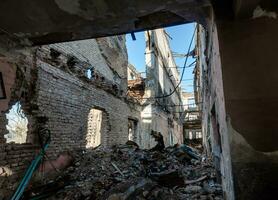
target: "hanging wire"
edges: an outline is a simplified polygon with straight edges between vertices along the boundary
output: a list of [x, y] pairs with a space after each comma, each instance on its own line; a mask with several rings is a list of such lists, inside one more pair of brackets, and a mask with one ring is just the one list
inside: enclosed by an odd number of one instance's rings
[[173, 91], [168, 94], [160, 96], [151, 97], [147, 97], [145, 98], [143, 97], [139, 99], [159, 99], [168, 97], [174, 94], [179, 86], [180, 86], [181, 83], [184, 75], [186, 66], [188, 59], [190, 50], [194, 39], [197, 27], [196, 25], [190, 42], [187, 52], [187, 55], [184, 63], [183, 70], [181, 75], [181, 79], [180, 79], [178, 84], [176, 86]]

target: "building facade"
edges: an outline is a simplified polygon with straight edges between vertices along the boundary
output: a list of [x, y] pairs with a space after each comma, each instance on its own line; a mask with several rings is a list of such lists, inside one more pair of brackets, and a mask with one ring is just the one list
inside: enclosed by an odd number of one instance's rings
[[129, 76], [128, 87], [128, 95], [131, 99], [136, 100], [137, 104], [141, 106], [140, 133], [140, 138], [137, 142], [144, 148], [150, 148], [154, 146], [155, 142], [151, 135], [151, 131], [155, 131], [159, 132], [163, 135], [165, 144], [167, 146], [183, 142], [183, 121], [182, 116], [184, 115], [183, 104], [181, 94], [181, 90], [178, 84], [179, 82], [179, 73], [172, 54], [167, 34], [164, 29], [159, 29], [145, 32], [146, 47], [145, 52], [146, 73], [144, 77], [135, 70], [134, 66], [130, 65], [128, 71]]
[[202, 127], [201, 122], [201, 117], [199, 108], [198, 101], [196, 104], [195, 97], [195, 96], [193, 92], [182, 92], [183, 105], [184, 111], [184, 126], [183, 124], [184, 132], [184, 140], [190, 141], [191, 140], [201, 140], [202, 136], [202, 132], [201, 127]]

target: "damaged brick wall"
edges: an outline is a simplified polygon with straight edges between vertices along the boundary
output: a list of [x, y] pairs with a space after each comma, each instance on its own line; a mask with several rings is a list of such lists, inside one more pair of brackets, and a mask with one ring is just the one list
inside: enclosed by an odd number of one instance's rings
[[70, 42], [53, 44], [43, 47], [46, 48], [52, 48], [68, 56], [68, 57], [72, 56], [79, 60], [80, 62], [84, 62], [88, 64], [87, 68], [91, 68], [98, 73], [103, 77], [108, 80], [115, 83], [121, 90], [126, 91], [127, 83], [126, 84], [127, 73], [126, 69], [128, 64], [127, 57], [127, 52], [125, 44], [125, 35], [120, 35], [118, 36], [109, 37], [94, 39], [85, 40]]
[[[68, 48], [59, 44], [23, 50], [19, 59], [13, 61], [13, 65], [1, 62], [0, 72], [4, 73], [4, 80], [8, 99], [1, 101], [1, 113], [0, 118], [1, 122], [0, 167], [5, 167], [12, 171], [14, 177], [22, 176], [22, 173], [30, 163], [40, 148], [38, 138], [38, 130], [41, 128], [48, 128], [51, 132], [51, 141], [50, 146], [47, 152], [50, 158], [54, 158], [63, 152], [86, 147], [88, 140], [87, 136], [88, 132], [89, 114], [91, 109], [99, 109], [103, 111], [103, 121], [101, 134], [101, 143], [104, 145], [111, 145], [119, 143], [125, 143], [128, 139], [128, 118], [132, 117], [136, 120], [140, 121], [140, 107], [127, 101], [125, 92], [127, 84], [120, 84], [126, 81], [126, 72], [120, 71], [120, 67], [126, 69], [127, 57], [124, 55], [114, 57], [114, 59], [120, 58], [124, 60], [116, 62], [118, 69], [114, 69], [106, 63], [106, 58], [102, 60], [99, 48], [95, 53], [94, 50], [100, 47], [95, 43], [96, 47], [92, 48], [90, 53], [95, 54], [89, 61], [78, 53], [74, 52], [74, 48], [82, 48], [81, 42], [77, 42], [77, 46]], [[29, 123], [28, 127], [27, 144], [6, 144], [4, 138], [7, 121], [5, 115], [10, 107], [17, 101], [20, 101]], [[97, 70], [91, 78], [86, 75], [86, 71], [92, 66], [105, 71]], [[10, 180], [12, 184], [7, 187], [10, 192], [14, 190], [17, 182], [8, 177], [4, 180]], [[125, 40], [121, 40], [122, 49], [125, 50]], [[100, 57], [99, 63], [93, 58]], [[101, 67], [105, 65], [109, 67], [102, 69]], [[5, 191], [1, 189], [0, 194]], [[102, 49], [102, 54], [106, 52]]]
[[[19, 174], [24, 171], [31, 161], [39, 148], [37, 142], [36, 131], [37, 127], [35, 110], [36, 107], [34, 103], [34, 89], [36, 81], [36, 71], [33, 66], [35, 61], [31, 50], [23, 54], [18, 58], [9, 59], [5, 57], [1, 58], [0, 69], [3, 75], [3, 80], [5, 87], [7, 98], [0, 101], [0, 140], [0, 196], [4, 195], [14, 190], [16, 186]], [[12, 142], [8, 144], [4, 137], [8, 132], [7, 128], [8, 120], [6, 115], [16, 102], [20, 102], [23, 111], [28, 120], [28, 129], [26, 142], [21, 144]]]
[[[99, 65], [99, 61], [95, 61], [94, 57], [101, 56], [99, 48], [95, 53], [94, 50], [99, 46], [94, 41], [90, 40], [86, 43], [82, 43], [82, 41], [78, 41], [77, 44], [71, 43], [70, 47], [65, 43], [47, 46], [43, 46], [38, 52], [38, 60], [37, 64], [38, 70], [38, 85], [37, 83], [39, 113], [48, 119], [46, 125], [52, 132], [52, 140], [49, 151], [55, 155], [59, 152], [67, 149], [82, 148], [86, 148], [86, 135], [88, 132], [88, 119], [91, 108], [98, 108], [102, 110], [106, 113], [108, 121], [105, 137], [101, 136], [103, 144], [111, 145], [117, 143], [124, 143], [128, 137], [128, 123], [129, 109], [128, 105], [125, 101], [125, 92], [122, 84], [119, 89], [116, 78], [109, 78], [109, 73], [120, 78], [120, 82], [126, 80], [126, 77], [122, 78], [109, 66], [104, 73], [98, 71]], [[91, 78], [86, 77], [86, 69], [91, 66], [96, 66], [95, 76]], [[115, 60], [124, 59], [117, 62], [123, 64], [117, 68], [121, 67], [126, 69], [127, 57], [124, 56], [120, 57], [114, 56]], [[61, 53], [55, 60], [50, 54], [52, 48]], [[97, 45], [88, 52], [83, 52], [75, 53], [75, 47], [77, 52], [81, 50], [84, 44], [85, 49]], [[68, 61], [70, 56], [75, 59], [74, 65], [69, 65]], [[104, 58], [102, 60], [102, 66], [108, 65]], [[108, 37], [103, 40], [110, 40]], [[121, 43], [125, 44], [123, 39]], [[121, 75], [125, 77], [126, 73]], [[89, 60], [84, 60], [84, 57]]]

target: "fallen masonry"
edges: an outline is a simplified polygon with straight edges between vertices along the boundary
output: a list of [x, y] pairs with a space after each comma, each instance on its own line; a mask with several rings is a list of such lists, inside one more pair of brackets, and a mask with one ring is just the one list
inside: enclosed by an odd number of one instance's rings
[[161, 200], [178, 199], [204, 199], [219, 200], [223, 199], [221, 185], [216, 182], [216, 172], [212, 165], [211, 160], [201, 156], [197, 150], [184, 145], [177, 145], [168, 147], [162, 151], [145, 150], [139, 149], [136, 143], [130, 141], [125, 144], [114, 146], [110, 148], [105, 148], [101, 146], [93, 149], [82, 150], [71, 153], [73, 160], [72, 165], [66, 169], [56, 172], [55, 176], [45, 174], [44, 183], [33, 181], [28, 189], [24, 194], [24, 199], [64, 199], [68, 200], [75, 199], [102, 200], [106, 199], [111, 200], [134, 200], [132, 199], [148, 200], [163, 199]]

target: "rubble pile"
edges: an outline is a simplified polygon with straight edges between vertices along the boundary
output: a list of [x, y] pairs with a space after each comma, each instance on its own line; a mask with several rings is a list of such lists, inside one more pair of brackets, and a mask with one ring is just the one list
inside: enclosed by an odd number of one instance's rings
[[91, 199], [102, 200], [106, 199], [111, 200], [131, 200], [135, 199], [142, 200], [151, 200], [160, 199], [164, 200], [177, 199], [211, 199], [218, 200], [222, 199], [222, 186], [216, 183], [216, 173], [210, 161], [200, 157], [198, 153], [187, 146], [183, 145], [168, 147], [162, 151], [140, 150], [137, 145], [131, 142], [124, 145], [120, 145], [109, 148], [98, 147], [98, 149], [75, 152], [75, 156], [74, 164], [62, 172], [58, 178], [39, 188], [31, 190], [28, 199], [44, 196], [50, 199]]

